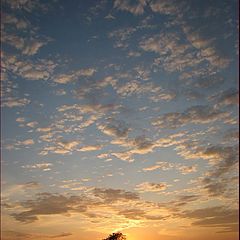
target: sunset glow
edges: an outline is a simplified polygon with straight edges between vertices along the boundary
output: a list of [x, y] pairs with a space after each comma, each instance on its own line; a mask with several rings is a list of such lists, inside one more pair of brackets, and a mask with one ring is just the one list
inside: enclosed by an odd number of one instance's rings
[[239, 103], [238, 68], [239, 40], [238, 1], [233, 0], [1, 0], [1, 34], [1, 124], [2, 160], [1, 164], [2, 222], [1, 232], [3, 240], [101, 240], [113, 233], [121, 232], [130, 240], [238, 240], [239, 142], [238, 112]]

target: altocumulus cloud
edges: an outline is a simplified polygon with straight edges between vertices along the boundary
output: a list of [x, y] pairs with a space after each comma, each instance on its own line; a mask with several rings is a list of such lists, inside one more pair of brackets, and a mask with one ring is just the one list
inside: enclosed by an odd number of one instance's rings
[[142, 183], [137, 185], [135, 189], [136, 190], [140, 192], [157, 192], [165, 190], [167, 188], [167, 184], [165, 183], [156, 183], [144, 182]]

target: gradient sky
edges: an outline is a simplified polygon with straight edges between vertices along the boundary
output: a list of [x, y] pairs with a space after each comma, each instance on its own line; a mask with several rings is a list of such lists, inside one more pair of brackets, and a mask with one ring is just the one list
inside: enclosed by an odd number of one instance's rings
[[204, 239], [221, 240], [238, 240], [238, 154], [238, 100], [238, 1], [232, 0], [97, 0], [2, 0], [1, 72], [2, 112], [2, 240], [40, 239], [99, 240], [116, 231], [120, 231], [127, 235], [127, 240], [200, 240]]

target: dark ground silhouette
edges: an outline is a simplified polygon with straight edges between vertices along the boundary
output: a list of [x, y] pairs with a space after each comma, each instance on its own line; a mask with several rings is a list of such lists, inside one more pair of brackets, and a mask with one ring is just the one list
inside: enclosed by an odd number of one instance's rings
[[107, 238], [103, 239], [104, 240], [126, 240], [126, 236], [121, 233], [122, 232], [116, 232], [118, 233], [113, 233], [108, 236]]

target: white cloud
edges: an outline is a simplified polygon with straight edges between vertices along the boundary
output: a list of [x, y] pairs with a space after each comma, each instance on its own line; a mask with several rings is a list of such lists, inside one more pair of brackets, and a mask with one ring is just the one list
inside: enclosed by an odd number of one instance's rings
[[31, 101], [29, 99], [25, 98], [15, 98], [9, 97], [5, 99], [3, 99], [2, 104], [3, 107], [10, 107], [8, 108], [17, 107], [23, 107], [30, 103]]
[[52, 169], [50, 167], [54, 165], [51, 163], [38, 163], [33, 165], [30, 165], [20, 166], [25, 169], [40, 169], [44, 171], [48, 171]]
[[86, 152], [87, 151], [96, 151], [101, 149], [103, 147], [100, 145], [86, 145], [88, 146], [84, 146], [78, 149], [78, 151]]
[[50, 127], [45, 127], [43, 128], [37, 128], [36, 131], [39, 132], [49, 132], [53, 129]]
[[25, 125], [32, 128], [34, 128], [37, 124], [38, 126], [38, 122], [34, 121], [32, 122], [30, 122]]
[[29, 145], [33, 145], [34, 144], [34, 140], [32, 139], [25, 139], [27, 140], [17, 142], [21, 145], [24, 145], [28, 146]]

